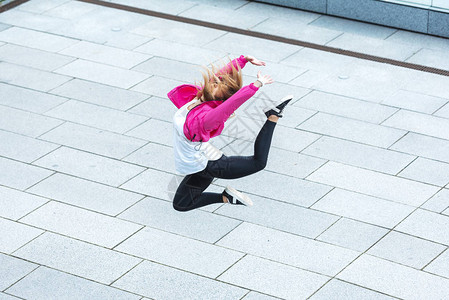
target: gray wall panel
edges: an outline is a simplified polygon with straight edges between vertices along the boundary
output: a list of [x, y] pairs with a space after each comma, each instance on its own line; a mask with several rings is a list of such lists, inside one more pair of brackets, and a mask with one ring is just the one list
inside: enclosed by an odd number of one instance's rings
[[334, 15], [359, 20], [379, 24], [406, 29], [412, 30], [425, 33], [427, 32], [428, 10], [414, 7], [370, 0], [328, 0], [328, 5], [327, 14]]
[[429, 22], [428, 33], [441, 36], [448, 37], [449, 37], [449, 14], [433, 11], [431, 11], [429, 17]]
[[325, 14], [326, 12], [326, 4], [327, 0], [261, 0], [257, 2], [262, 2], [275, 4], [285, 6], [307, 10]]

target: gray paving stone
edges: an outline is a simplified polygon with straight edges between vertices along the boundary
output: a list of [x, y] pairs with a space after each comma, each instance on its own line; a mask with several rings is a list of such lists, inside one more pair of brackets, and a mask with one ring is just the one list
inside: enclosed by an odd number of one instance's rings
[[18, 9], [29, 12], [33, 13], [40, 14], [53, 8], [57, 7], [62, 4], [68, 1], [66, 0], [50, 0], [48, 1], [33, 1], [22, 4]]
[[68, 99], [61, 97], [28, 89], [0, 83], [0, 91], [3, 96], [0, 100], [0, 103], [3, 105], [28, 111], [36, 113], [42, 113], [68, 100]]
[[304, 24], [307, 24], [320, 17], [320, 14], [314, 13], [313, 12], [296, 9], [289, 8], [275, 5], [267, 5], [264, 3], [250, 1], [246, 4], [236, 9], [241, 12], [246, 12], [255, 11], [259, 14], [267, 17], [274, 18], [288, 18], [293, 19], [299, 21], [303, 21]]
[[252, 30], [256, 31], [289, 38], [323, 45], [337, 37], [341, 32], [339, 31], [321, 27], [313, 26], [305, 24], [304, 20], [300, 20], [292, 18], [281, 18], [270, 18], [252, 28]]
[[447, 104], [440, 109], [433, 115], [437, 116], [449, 119], [449, 103]]
[[46, 92], [66, 82], [71, 79], [70, 77], [48, 72], [39, 70], [33, 68], [21, 66], [4, 62], [0, 62], [0, 67], [2, 71], [0, 75], [0, 80], [5, 83], [16, 85], [33, 89]]
[[310, 299], [317, 300], [337, 299], [341, 300], [352, 299], [358, 299], [375, 300], [379, 299], [383, 300], [390, 299], [395, 299], [385, 295], [374, 291], [336, 279], [332, 279], [323, 287], [319, 291], [313, 295]]
[[382, 104], [405, 109], [411, 110], [424, 113], [431, 114], [443, 106], [448, 100], [443, 98], [435, 97], [405, 90], [399, 90], [384, 100]]
[[296, 153], [289, 151], [276, 148], [272, 148], [270, 151], [269, 158], [267, 164], [266, 170], [287, 175], [293, 176], [299, 178], [304, 178], [311, 174], [314, 171], [324, 164], [327, 161], [322, 159]]
[[40, 182], [27, 191], [29, 192], [66, 203], [113, 216], [115, 216], [140, 200], [144, 196], [126, 191], [77, 178], [57, 173], [56, 174]]
[[142, 36], [128, 32], [119, 32], [119, 34], [117, 34], [108, 39], [108, 40], [104, 45], [118, 48], [128, 50], [132, 50], [140, 46], [141, 46], [151, 40], [153, 38]]
[[3, 31], [11, 27], [11, 25], [0, 23], [0, 31]]
[[194, 2], [190, 1], [182, 1], [178, 0], [173, 2], [169, 4], [165, 1], [159, 0], [149, 2], [144, 0], [106, 0], [109, 2], [122, 4], [145, 9], [158, 11], [176, 15], [186, 10], [194, 5]]
[[172, 173], [176, 173], [173, 157], [173, 151], [172, 147], [167, 146], [150, 142], [143, 147], [137, 150], [123, 159], [124, 161], [155, 169]]
[[423, 48], [426, 48], [438, 50], [445, 50], [449, 49], [449, 41], [445, 38], [440, 38], [426, 34], [402, 30], [398, 30], [393, 34], [386, 39], [388, 41], [405, 44], [419, 45]]
[[126, 133], [126, 135], [158, 143], [169, 146], [173, 146], [173, 122], [168, 122], [162, 121], [155, 119], [151, 119], [136, 127], [130, 131]]
[[[37, 31], [42, 31], [44, 32], [50, 29], [55, 27], [59, 27], [67, 25], [67, 21], [65, 20], [55, 18], [34, 13], [24, 12], [26, 11], [16, 10], [10, 10], [5, 12], [1, 14], [0, 18], [0, 22], [12, 25], [23, 28], [30, 29]], [[18, 40], [22, 40], [26, 37], [22, 36]], [[45, 41], [40, 41], [37, 43], [41, 43]], [[30, 43], [35, 43], [34, 41]], [[63, 40], [59, 40], [60, 42]]]
[[31, 138], [13, 133], [8, 132], [0, 130], [0, 139], [2, 142], [0, 145], [0, 154], [1, 156], [29, 163], [37, 159], [54, 150], [60, 146]]
[[388, 41], [374, 37], [362, 36], [345, 32], [345, 33], [339, 36], [325, 45], [336, 48], [345, 49], [356, 52], [363, 53], [386, 58], [402, 61], [406, 60], [420, 50], [421, 46], [411, 45], [405, 45]]
[[[263, 39], [241, 35], [233, 33], [227, 33], [227, 34], [207, 44], [205, 47], [211, 49], [222, 49], [223, 45], [227, 45], [227, 51], [236, 55], [244, 54], [245, 55], [250, 53], [257, 58], [274, 62], [278, 62], [301, 49], [301, 47], [293, 45], [289, 45], [273, 41], [268, 41]], [[257, 31], [257, 27], [252, 29]]]
[[404, 135], [406, 132], [402, 130], [364, 122], [333, 115], [322, 113], [318, 113], [297, 127], [298, 128], [303, 130], [345, 139], [374, 146], [386, 148], [390, 146]]
[[[282, 298], [289, 299], [304, 299], [308, 297], [323, 285], [329, 278], [325, 276], [302, 270], [294, 267], [288, 266], [253, 256], [246, 256], [220, 276], [219, 279], [237, 285], [241, 285], [246, 288], [262, 292]], [[271, 279], [276, 278], [276, 280]]]
[[[94, 10], [87, 12], [72, 20], [63, 20], [66, 22], [61, 26], [51, 27], [48, 31], [58, 35], [66, 36], [86, 41], [103, 44], [121, 32], [128, 31], [147, 22], [153, 18], [142, 14], [132, 13], [121, 10], [99, 6], [92, 4], [89, 5], [96, 7]], [[61, 20], [58, 16], [57, 20]]]
[[0, 114], [3, 116], [0, 119], [0, 129], [32, 137], [37, 137], [42, 134], [54, 128], [63, 123], [62, 121], [32, 113], [16, 109], [3, 106], [0, 106]]
[[438, 160], [445, 162], [449, 162], [449, 141], [441, 139], [431, 137], [410, 132], [400, 140], [391, 147], [391, 149], [415, 155]]
[[[444, 279], [438, 276], [433, 275], [408, 267], [404, 266], [367, 255], [363, 255], [336, 277], [340, 279], [400, 298], [411, 299], [433, 298], [434, 299], [445, 298], [449, 291], [448, 279]], [[402, 280], [395, 280], [400, 277]]]
[[228, 26], [246, 29], [253, 27], [261, 22], [266, 19], [266, 17], [257, 13], [257, 11], [249, 11], [243, 12], [226, 7], [216, 7], [208, 5], [199, 4], [179, 14], [180, 16], [197, 19], [203, 21], [215, 23], [219, 20], [219, 23]]
[[21, 219], [21, 222], [75, 238], [109, 248], [113, 247], [124, 240], [137, 231], [142, 228], [142, 226], [83, 209], [52, 201], [43, 206]]
[[[126, 253], [180, 269], [213, 278], [218, 276], [241, 258], [243, 254], [238, 252], [188, 238], [146, 227], [116, 247], [115, 250]], [[173, 249], [177, 249], [176, 253], [172, 253]]]
[[[398, 82], [397, 75], [390, 71], [388, 76], [371, 71], [372, 75], [370, 77], [363, 75], [352, 74], [359, 65], [358, 62], [351, 64], [344, 64], [338, 69], [329, 71], [334, 75], [328, 75], [321, 79], [321, 80], [314, 84], [312, 88], [325, 92], [336, 94], [344, 96], [377, 103], [379, 103], [396, 91], [401, 87], [402, 83]], [[343, 60], [337, 57], [335, 59], [339, 62]]]
[[0, 300], [14, 300], [21, 299], [4, 293], [0, 292]]
[[[355, 59], [350, 57], [308, 48], [304, 48], [299, 51], [288, 57], [282, 61], [283, 64], [290, 65], [295, 67], [299, 67], [315, 71], [325, 71], [326, 73], [322, 75], [328, 77], [330, 74], [340, 74], [340, 72], [345, 72], [349, 69], [350, 65], [354, 63]], [[320, 79], [323, 80], [323, 77]]]
[[309, 24], [313, 26], [327, 28], [332, 30], [336, 30], [355, 35], [358, 35], [360, 38], [365, 37], [375, 38], [383, 41], [398, 30], [391, 28], [384, 26], [375, 25], [361, 22], [354, 22], [354, 21], [336, 17], [325, 15], [323, 15], [318, 18]]
[[263, 227], [247, 223], [243, 223], [217, 243], [219, 245], [278, 262], [308, 270], [322, 274], [332, 276], [338, 273], [360, 254], [355, 251], [331, 245], [321, 242], [276, 230]]
[[190, 63], [186, 63], [174, 60], [158, 57], [154, 57], [140, 64], [132, 69], [133, 70], [148, 74], [155, 75], [182, 81], [193, 82], [197, 81], [200, 82], [202, 78], [201, 71], [202, 71], [201, 67]]
[[80, 299], [128, 299], [137, 300], [142, 297], [104, 285], [82, 278], [44, 267], [40, 267], [23, 279], [5, 291], [22, 298], [29, 299], [67, 299], [67, 300], [75, 298]]
[[34, 68], [46, 71], [51, 71], [71, 62], [74, 58], [44, 51], [10, 44], [8, 44], [0, 48], [0, 59], [7, 62], [20, 65]]
[[356, 193], [338, 189], [334, 189], [311, 207], [313, 208], [322, 211], [369, 223], [383, 227], [392, 228], [409, 215], [414, 209], [414, 207]]
[[280, 299], [278, 298], [273, 297], [263, 294], [259, 293], [252, 291], [251, 291], [242, 299], [245, 300], [271, 300]]
[[44, 167], [72, 175], [114, 186], [117, 186], [125, 182], [136, 175], [142, 172], [144, 168], [124, 162], [85, 152], [64, 147], [62, 147], [38, 160], [34, 164]]
[[186, 83], [181, 81], [155, 76], [153, 76], [148, 79], [133, 87], [131, 90], [143, 93], [149, 95], [156, 96], [162, 98], [167, 99], [167, 93], [176, 87], [180, 85]]
[[354, 167], [334, 162], [329, 162], [306, 178], [308, 180], [341, 188], [401, 203], [414, 206], [419, 206], [422, 204], [438, 191], [438, 188], [430, 185], [421, 183], [406, 179], [400, 178], [394, 176]]
[[4, 170], [8, 170], [8, 172], [0, 172], [0, 184], [7, 187], [11, 187], [16, 189], [23, 190], [35, 184], [45, 178], [49, 176], [54, 172], [47, 170], [27, 164], [4, 158], [0, 156], [0, 169]]
[[89, 12], [97, 8], [96, 6], [91, 4], [75, 1], [64, 1], [59, 5], [45, 11], [43, 14], [54, 17], [71, 20], [76, 19]]
[[445, 54], [448, 51], [444, 51], [429, 49], [424, 48], [406, 60], [408, 62], [416, 64], [423, 65], [441, 69], [449, 69], [449, 60]]
[[296, 78], [290, 82], [290, 84], [307, 88], [313, 88], [313, 86], [320, 82], [327, 73], [322, 71], [318, 71], [309, 69], [309, 70]]
[[131, 91], [109, 86], [87, 81], [76, 79], [74, 79], [52, 90], [51, 93], [83, 101], [120, 110], [126, 110], [134, 106], [148, 98], [147, 95]]
[[256, 224], [270, 228], [311, 238], [315, 238], [324, 231], [336, 221], [338, 220], [338, 217], [313, 210], [303, 208], [298, 206], [272, 200], [253, 195], [249, 195], [254, 203], [253, 207], [237, 207], [229, 205], [223, 205], [213, 213], [223, 215], [240, 220]]
[[319, 135], [301, 130], [280, 126], [276, 126], [275, 132], [274, 132], [271, 145], [282, 149], [297, 152], [299, 152], [317, 140], [321, 136]]
[[0, 253], [0, 290], [4, 290], [26, 275], [38, 266], [34, 264], [20, 259], [19, 259]]
[[148, 75], [143, 73], [98, 63], [79, 59], [54, 71], [57, 73], [66, 75], [86, 80], [122, 88], [127, 89], [141, 82], [149, 77]]
[[354, 166], [391, 174], [396, 174], [410, 163], [415, 157], [413, 156], [394, 151], [384, 149], [325, 136], [324, 136], [317, 141], [302, 151], [301, 153], [334, 161]]
[[10, 219], [15, 220], [19, 219], [43, 204], [49, 200], [47, 199], [16, 190], [1, 186], [0, 187], [0, 216]]
[[144, 122], [148, 118], [129, 113], [97, 105], [74, 100], [70, 100], [65, 103], [45, 113], [46, 115], [61, 119], [95, 127], [121, 133], [125, 132]]
[[124, 157], [146, 144], [146, 141], [122, 135], [99, 129], [66, 122], [62, 125], [48, 132], [40, 137], [40, 139], [67, 146], [114, 158], [120, 159]]
[[348, 219], [342, 218], [334, 224], [316, 239], [350, 249], [363, 252], [365, 251], [380, 239], [388, 232], [386, 229], [371, 225]]
[[[77, 40], [64, 37], [48, 33], [30, 29], [17, 27], [11, 27], [7, 29], [0, 32], [0, 40], [6, 42], [18, 45], [42, 50], [52, 52], [58, 52], [78, 42]], [[25, 19], [19, 19], [22, 23]]]
[[33, 239], [40, 235], [43, 231], [20, 223], [1, 218], [0, 219], [0, 251], [6, 253], [10, 254], [19, 248]]
[[431, 262], [431, 264], [427, 266], [424, 270], [444, 277], [449, 278], [449, 252], [446, 248], [446, 251], [441, 255]]
[[350, 118], [377, 124], [382, 122], [397, 111], [396, 109], [382, 105], [372, 103], [349, 98], [317, 91], [313, 91], [293, 104], [297, 106], [318, 111]]
[[449, 228], [449, 216], [439, 214], [420, 209], [419, 209], [414, 212], [401, 223], [396, 229], [398, 231], [404, 232], [409, 234], [433, 241], [447, 245], [449, 245], [449, 236], [448, 232]]
[[[155, 18], [150, 21], [130, 31], [135, 34], [143, 36], [162, 39], [195, 46], [202, 46], [212, 41], [225, 34], [226, 32], [209, 28], [188, 24], [178, 22], [159, 18]], [[145, 3], [149, 3], [146, 0]]]
[[217, 60], [217, 59], [225, 57], [227, 53], [221, 50], [212, 50], [192, 45], [159, 39], [154, 39], [134, 49], [134, 52], [138, 52], [145, 53], [165, 58], [198, 65], [206, 65]]
[[213, 243], [217, 241], [238, 225], [240, 221], [199, 210], [194, 210], [188, 213], [180, 213], [175, 210], [170, 202], [160, 200], [152, 198], [146, 198], [128, 209], [119, 215], [119, 218], [146, 225], [155, 228], [192, 238], [206, 242]]
[[449, 98], [449, 91], [441, 86], [447, 84], [449, 78], [445, 76], [439, 76], [435, 74], [427, 73], [423, 74], [415, 72], [413, 77], [408, 80], [405, 84], [404, 88], [411, 91], [423, 93], [437, 97], [444, 98]]
[[248, 291], [238, 287], [214, 280], [158, 264], [149, 261], [145, 261], [139, 265], [117, 281], [112, 285], [119, 288], [134, 292], [151, 298], [172, 300], [183, 299], [207, 300], [212, 299], [239, 299], [245, 295]]
[[133, 257], [100, 247], [52, 233], [47, 232], [23, 247], [14, 253], [15, 256], [46, 266], [109, 285], [128, 271], [141, 262], [141, 259]]
[[442, 213], [445, 209], [449, 208], [449, 190], [447, 189], [442, 189], [435, 195], [420, 207], [422, 208], [433, 211], [438, 213]]
[[444, 186], [449, 183], [449, 164], [423, 158], [419, 157], [414, 161], [402, 171], [397, 175], [399, 176], [423, 182], [440, 186]]
[[449, 120], [447, 119], [437, 117], [419, 113], [403, 110], [401, 110], [394, 115], [382, 124], [383, 125], [423, 134], [435, 137], [444, 139], [449, 140]]
[[126, 69], [130, 69], [143, 62], [151, 58], [151, 56], [144, 54], [102, 45], [84, 41], [80, 41], [80, 42], [65, 49], [59, 53], [70, 56], [87, 60], [105, 64], [122, 68]]
[[370, 249], [367, 253], [379, 257], [408, 266], [418, 269], [421, 269], [447, 248], [445, 246], [428, 241], [394, 231], [391, 232]]
[[137, 176], [126, 182], [125, 184], [121, 185], [122, 189], [128, 190], [161, 199], [171, 201], [170, 194], [172, 195], [173, 193], [170, 189], [170, 184], [173, 179], [175, 175], [157, 170], [152, 169], [148, 169]]
[[[262, 171], [252, 176], [244, 177], [230, 183], [223, 179], [217, 179], [216, 184], [223, 186], [230, 184], [235, 188], [240, 191], [251, 193], [269, 198], [307, 207], [311, 205], [332, 189], [328, 186], [324, 185], [276, 173], [266, 171]], [[273, 186], [282, 186], [282, 189], [273, 189]]]

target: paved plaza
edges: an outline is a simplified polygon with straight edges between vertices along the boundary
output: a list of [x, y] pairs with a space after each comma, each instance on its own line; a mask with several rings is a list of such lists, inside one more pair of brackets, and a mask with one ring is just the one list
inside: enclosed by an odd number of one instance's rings
[[[72, 0], [31, 0], [0, 15], [0, 299], [171, 299], [242, 300], [299, 299], [449, 299], [449, 77], [175, 21]], [[262, 108], [290, 93], [295, 97], [276, 127], [266, 170], [238, 180], [215, 180], [208, 191], [221, 192], [227, 184], [248, 194], [255, 204], [251, 208], [221, 204], [183, 213], [174, 210], [170, 201], [181, 177], [175, 175], [172, 147], [172, 117], [176, 108], [165, 95], [175, 86], [201, 80], [201, 65], [233, 58], [246, 53], [268, 62], [262, 71], [273, 76], [276, 83], [266, 86], [236, 111], [237, 116], [229, 120], [222, 135], [210, 141], [228, 155], [252, 155], [254, 140], [264, 121]], [[161, 12], [447, 70], [449, 66], [449, 40], [400, 30], [254, 2], [239, 0], [210, 1], [204, 0], [117, 0], [109, 1]], [[245, 85], [255, 80], [258, 68], [249, 64], [243, 69]]]

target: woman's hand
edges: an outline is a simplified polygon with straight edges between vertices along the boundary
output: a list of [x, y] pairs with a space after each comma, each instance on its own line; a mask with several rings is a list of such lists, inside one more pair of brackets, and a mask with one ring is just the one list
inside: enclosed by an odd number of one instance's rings
[[259, 60], [253, 56], [249, 55], [248, 55], [244, 57], [246, 58], [245, 59], [252, 64], [258, 66], [264, 66], [267, 64], [264, 62]]
[[260, 70], [257, 75], [257, 81], [253, 84], [258, 88], [264, 85], [273, 83], [274, 82], [270, 75], [262, 75]]

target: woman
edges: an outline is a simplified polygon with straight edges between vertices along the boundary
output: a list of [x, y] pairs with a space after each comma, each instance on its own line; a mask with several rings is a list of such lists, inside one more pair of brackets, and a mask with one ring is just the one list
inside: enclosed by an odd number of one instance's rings
[[222, 132], [225, 122], [234, 112], [241, 105], [255, 94], [260, 87], [274, 82], [269, 75], [262, 75], [260, 70], [257, 75], [257, 80], [249, 85], [242, 87], [242, 75], [241, 70], [247, 62], [263, 67], [266, 63], [251, 56], [245, 56], [241, 55], [216, 73], [214, 67], [203, 75], [204, 82], [202, 86], [188, 85], [181, 85], [169, 92], [168, 96], [178, 109], [174, 116], [174, 149], [176, 170], [179, 174], [186, 175], [180, 184], [174, 196], [173, 207], [179, 211], [186, 211], [214, 203], [223, 203], [253, 205], [248, 196], [228, 186], [222, 193], [204, 193], [205, 189], [209, 186], [214, 178], [232, 179], [246, 176], [257, 172], [265, 168], [267, 160], [273, 132], [278, 119], [282, 116], [283, 109], [292, 98], [292, 96], [288, 96], [282, 99], [280, 104], [265, 111], [267, 118], [255, 141], [253, 156], [226, 156], [209, 142], [210, 138], [217, 136]]

